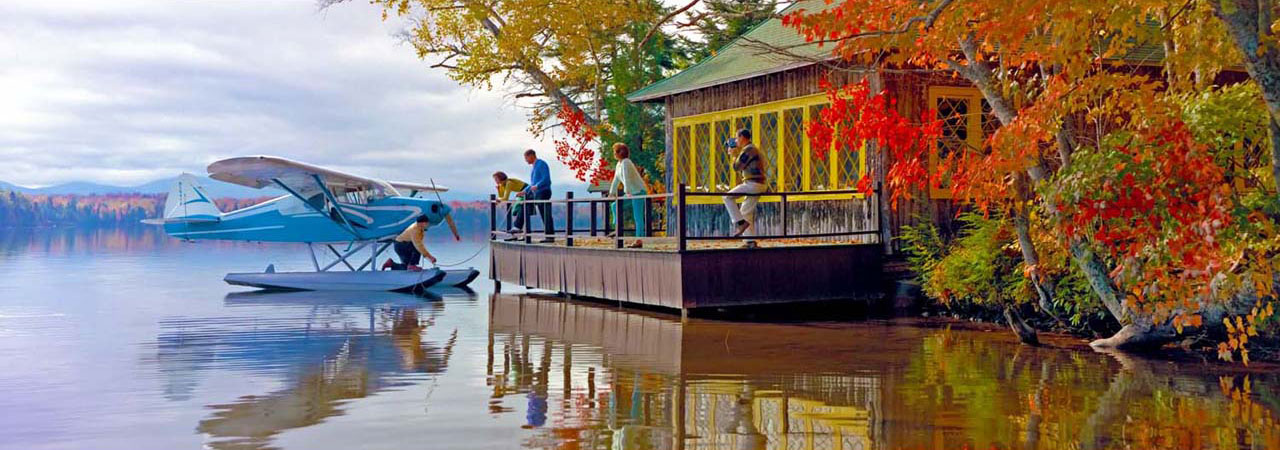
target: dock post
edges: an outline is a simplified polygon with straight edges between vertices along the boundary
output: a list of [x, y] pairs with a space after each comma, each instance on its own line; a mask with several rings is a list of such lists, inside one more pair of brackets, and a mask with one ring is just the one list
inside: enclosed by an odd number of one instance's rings
[[531, 233], [532, 229], [531, 219], [529, 215], [529, 199], [525, 198], [521, 203], [523, 219], [523, 222], [524, 242], [529, 245], [532, 241]]
[[788, 196], [786, 192], [782, 192], [780, 195], [780, 204], [781, 226], [781, 236], [786, 237], [788, 233]]
[[623, 234], [624, 236], [624, 222], [621, 201], [619, 197], [615, 197], [613, 201], [613, 210], [615, 226], [615, 248], [620, 249], [624, 247]]
[[686, 216], [687, 218], [686, 203], [687, 198], [686, 193], [686, 185], [683, 183], [679, 183], [676, 197], [677, 203], [675, 208], [677, 215], [677, 248], [678, 252], [685, 252], [687, 248], [687, 240], [686, 242], [687, 231]]
[[644, 210], [643, 214], [644, 224], [644, 236], [648, 237], [653, 234], [652, 217], [651, 213], [652, 207], [652, 199], [647, 196], [644, 200]]
[[570, 247], [574, 246], [573, 234], [574, 224], [574, 202], [573, 204], [574, 194], [571, 190], [566, 193], [566, 246]]
[[[490, 194], [489, 198], [490, 200], [490, 206], [489, 210], [490, 214], [490, 232], [489, 239], [491, 240], [495, 238], [495, 233], [497, 229], [496, 225], [497, 225], [496, 215], [497, 209], [497, 198], [495, 194]], [[508, 216], [508, 222], [511, 220]]]
[[588, 204], [590, 208], [589, 221], [590, 219], [589, 232], [590, 236], [595, 237], [597, 234], [597, 202], [593, 199], [589, 199]]

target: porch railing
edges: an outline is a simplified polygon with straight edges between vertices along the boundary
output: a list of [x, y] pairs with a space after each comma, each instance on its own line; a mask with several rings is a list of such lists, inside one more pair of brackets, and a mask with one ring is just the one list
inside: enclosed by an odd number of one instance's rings
[[[723, 192], [690, 192], [685, 184], [680, 184], [675, 192], [669, 193], [628, 196], [576, 198], [570, 191], [561, 199], [505, 201], [490, 194], [490, 240], [499, 236], [499, 216], [504, 214], [509, 227], [517, 207], [523, 215], [523, 242], [530, 243], [536, 238], [550, 237], [564, 240], [566, 245], [572, 247], [576, 237], [593, 237], [612, 234], [615, 248], [623, 248], [626, 240], [676, 239], [678, 252], [689, 251], [688, 241], [814, 239], [880, 235], [881, 229], [880, 209], [874, 205], [880, 189], [875, 189], [872, 194], [859, 198], [863, 191], [853, 189], [839, 190], [771, 192], [747, 194], [730, 194]], [[761, 197], [776, 198], [779, 205], [780, 232], [772, 234], [755, 234], [736, 237], [729, 235], [691, 235], [688, 214], [690, 207], [708, 203], [690, 204], [691, 199], [702, 197], [722, 198], [727, 195], [738, 197]], [[870, 226], [860, 228], [849, 226], [847, 230], [818, 232], [811, 231], [792, 233], [792, 205], [799, 202], [860, 200], [868, 202]], [[564, 217], [554, 225], [564, 224], [563, 228], [557, 227], [549, 233], [541, 226], [535, 230], [530, 216], [543, 204], [551, 208], [560, 204], [566, 205]], [[623, 211], [628, 206], [624, 201], [644, 200], [644, 237], [627, 236]], [[667, 212], [675, 217], [667, 217], [660, 227], [655, 227], [653, 210], [656, 201], [670, 202]], [[588, 226], [582, 227], [575, 224], [575, 205], [588, 205]], [[612, 205], [614, 212], [612, 220], [608, 219], [608, 205]], [[654, 237], [655, 232], [662, 232], [667, 237]], [[508, 206], [508, 211], [498, 210], [504, 205]], [[796, 197], [810, 197], [798, 201]], [[536, 222], [544, 222], [539, 216]]]

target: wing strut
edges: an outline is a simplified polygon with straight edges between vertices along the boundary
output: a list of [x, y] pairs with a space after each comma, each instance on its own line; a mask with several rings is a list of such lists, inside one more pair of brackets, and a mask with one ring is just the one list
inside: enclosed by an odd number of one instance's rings
[[311, 176], [315, 180], [321, 191], [333, 206], [342, 223], [349, 232], [358, 240], [362, 240], [365, 238], [358, 233], [345, 216], [341, 209], [341, 204], [337, 201], [336, 197], [332, 192], [324, 183], [322, 178], [318, 175], [314, 174]]
[[[304, 197], [299, 193], [286, 185], [277, 178], [270, 179], [279, 187], [291, 195], [299, 199], [305, 205], [309, 208], [322, 215], [328, 217], [329, 213], [312, 204]], [[346, 220], [339, 208], [338, 212], [345, 226], [344, 230], [353, 235], [358, 240], [364, 240], [363, 236], [357, 233]], [[333, 200], [331, 194], [325, 186], [321, 182], [321, 188], [324, 193], [336, 206], [337, 202]]]

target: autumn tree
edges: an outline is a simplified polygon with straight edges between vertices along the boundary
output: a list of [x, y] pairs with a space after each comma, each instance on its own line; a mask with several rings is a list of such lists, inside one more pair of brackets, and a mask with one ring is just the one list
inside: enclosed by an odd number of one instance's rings
[[[1054, 303], [1055, 282], [1042, 269], [1043, 245], [1062, 245], [1108, 312], [1125, 327], [1117, 336], [1094, 344], [1119, 347], [1157, 345], [1170, 339], [1185, 325], [1197, 325], [1207, 305], [1228, 296], [1209, 293], [1215, 279], [1227, 275], [1221, 262], [1239, 260], [1241, 248], [1220, 244], [1240, 217], [1226, 213], [1234, 204], [1223, 192], [1226, 181], [1207, 148], [1192, 137], [1167, 93], [1176, 86], [1142, 71], [1147, 63], [1162, 63], [1167, 74], [1195, 74], [1203, 86], [1233, 54], [1225, 51], [1192, 58], [1185, 49], [1202, 49], [1215, 42], [1193, 32], [1208, 11], [1189, 2], [1134, 1], [1101, 3], [1090, 1], [845, 1], [811, 11], [799, 10], [783, 20], [812, 40], [831, 46], [835, 56], [853, 65], [878, 69], [952, 73], [976, 86], [1002, 127], [978, 149], [950, 153], [928, 177], [900, 180], [924, 185], [944, 179], [957, 198], [968, 199], [979, 210], [998, 212], [1011, 221], [1026, 272], [1044, 309]], [[1127, 56], [1148, 45], [1162, 46], [1170, 52], [1166, 61], [1127, 61]], [[894, 157], [889, 173], [919, 166], [924, 155], [918, 151]], [[1061, 237], [1055, 243], [1036, 235]], [[858, 116], [842, 119], [857, 124]]]

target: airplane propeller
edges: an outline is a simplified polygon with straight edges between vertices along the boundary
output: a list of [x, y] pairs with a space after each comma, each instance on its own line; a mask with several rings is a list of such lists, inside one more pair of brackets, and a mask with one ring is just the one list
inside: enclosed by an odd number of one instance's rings
[[[452, 209], [450, 212], [446, 214], [444, 218], [456, 240], [460, 241], [460, 235], [458, 231], [457, 227], [452, 217]], [[436, 188], [434, 181], [434, 179], [430, 179], [431, 184], [439, 202], [443, 205], [444, 203], [438, 189], [434, 189]]]
[[452, 212], [449, 212], [444, 218], [456, 240], [460, 240], [460, 235], [458, 231], [457, 227], [452, 217]]

